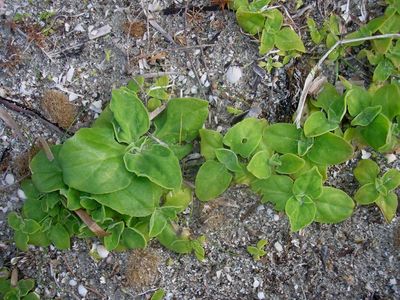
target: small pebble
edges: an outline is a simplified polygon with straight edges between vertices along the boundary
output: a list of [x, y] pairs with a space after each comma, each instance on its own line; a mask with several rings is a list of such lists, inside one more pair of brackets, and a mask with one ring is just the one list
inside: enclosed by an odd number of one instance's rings
[[240, 67], [236, 66], [233, 66], [229, 67], [226, 73], [226, 75], [227, 81], [233, 84], [235, 84], [239, 81], [242, 76], [242, 71]]
[[108, 257], [109, 253], [109, 251], [102, 245], [97, 245], [97, 251], [99, 255], [101, 258], [105, 258]]
[[257, 297], [259, 298], [257, 299], [263, 300], [261, 299], [265, 299], [265, 295], [264, 292], [258, 292]]
[[77, 285], [77, 281], [73, 279], [69, 280], [69, 285], [72, 286], [76, 286]]
[[106, 280], [104, 276], [101, 276], [100, 278], [100, 282], [101, 284], [105, 284], [106, 282]]
[[362, 155], [361, 156], [362, 159], [367, 159], [371, 157], [371, 153], [368, 152], [364, 150], [361, 150]]
[[27, 198], [23, 190], [19, 189], [18, 188], [17, 193], [18, 197], [22, 200], [26, 200]]
[[14, 176], [14, 175], [10, 173], [6, 175], [5, 180], [8, 185], [12, 185], [14, 182], [15, 181]]
[[280, 218], [279, 215], [275, 214], [273, 218], [274, 221], [279, 221]]
[[397, 158], [395, 154], [392, 153], [390, 154], [385, 155], [385, 159], [386, 158], [388, 163], [390, 163], [394, 162]]
[[279, 252], [282, 252], [283, 251], [283, 247], [282, 246], [279, 242], [275, 242], [274, 245], [275, 249]]
[[397, 280], [395, 278], [391, 278], [393, 279], [390, 279], [390, 285], [392, 285], [392, 286], [397, 284]]
[[83, 297], [85, 297], [87, 295], [88, 291], [81, 283], [78, 287], [78, 293]]
[[222, 272], [223, 271], [220, 270], [216, 271], [217, 280], [218, 279], [221, 277]]
[[260, 286], [260, 282], [255, 278], [253, 284], [253, 288], [256, 288]]

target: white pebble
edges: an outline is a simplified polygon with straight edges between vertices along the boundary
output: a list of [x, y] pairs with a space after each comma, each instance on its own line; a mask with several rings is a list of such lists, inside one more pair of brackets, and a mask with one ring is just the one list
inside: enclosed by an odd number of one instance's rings
[[77, 285], [77, 281], [73, 279], [69, 280], [69, 285], [72, 286], [76, 286]]
[[26, 200], [27, 198], [23, 190], [19, 189], [18, 188], [17, 193], [18, 197], [22, 200]]
[[257, 299], [263, 300], [261, 299], [265, 299], [265, 295], [264, 292], [258, 292], [257, 297], [259, 298]]
[[94, 101], [94, 102], [90, 104], [89, 108], [93, 111], [97, 113], [101, 113], [102, 111], [102, 101], [100, 100], [96, 101]]
[[232, 66], [228, 68], [226, 75], [227, 81], [233, 84], [235, 84], [239, 81], [242, 76], [242, 71], [240, 67], [236, 66]]
[[397, 158], [395, 154], [391, 153], [392, 154], [386, 154], [385, 156], [387, 160], [388, 163], [390, 163], [394, 162]]
[[275, 242], [274, 245], [275, 249], [279, 252], [282, 252], [283, 251], [283, 247], [282, 246], [279, 242]]
[[260, 282], [255, 278], [253, 284], [253, 288], [256, 288], [260, 286]]
[[280, 218], [279, 215], [275, 214], [273, 218], [274, 221], [279, 221]]
[[97, 251], [99, 255], [101, 258], [105, 258], [109, 255], [109, 251], [102, 245], [97, 245]]
[[391, 278], [393, 279], [390, 279], [390, 285], [396, 285], [397, 284], [397, 280], [395, 278]]
[[361, 150], [362, 155], [361, 158], [364, 159], [369, 159], [371, 157], [371, 153], [368, 152], [364, 150]]
[[220, 270], [216, 271], [217, 280], [218, 279], [221, 277], [222, 271], [223, 270]]
[[85, 297], [87, 294], [88, 291], [81, 283], [78, 287], [78, 293], [83, 297]]
[[12, 185], [14, 182], [15, 181], [14, 176], [14, 175], [10, 173], [6, 175], [5, 180], [8, 185]]
[[100, 278], [100, 282], [101, 284], [105, 284], [106, 282], [106, 280], [104, 276], [101, 276]]

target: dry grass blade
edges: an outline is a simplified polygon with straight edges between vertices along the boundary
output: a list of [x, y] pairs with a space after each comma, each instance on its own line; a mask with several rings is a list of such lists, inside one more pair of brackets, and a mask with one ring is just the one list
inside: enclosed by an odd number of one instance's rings
[[54, 160], [54, 156], [48, 144], [44, 139], [43, 137], [39, 137], [39, 141], [46, 156], [49, 161], [53, 161]]
[[10, 127], [18, 137], [22, 138], [23, 137], [19, 127], [17, 123], [14, 120], [4, 109], [0, 108], [0, 119], [2, 119], [8, 127]]
[[94, 221], [93, 220], [83, 209], [79, 209], [75, 211], [74, 211], [80, 218], [88, 227], [96, 236], [100, 237], [104, 237], [109, 235], [110, 234], [106, 232]]
[[159, 107], [157, 108], [149, 114], [150, 121], [151, 120], [152, 120], [158, 116], [158, 115], [164, 111], [167, 105], [165, 102], [164, 104], [163, 104]]
[[12, 287], [16, 287], [18, 283], [18, 270], [17, 268], [13, 268], [11, 274], [10, 283]]

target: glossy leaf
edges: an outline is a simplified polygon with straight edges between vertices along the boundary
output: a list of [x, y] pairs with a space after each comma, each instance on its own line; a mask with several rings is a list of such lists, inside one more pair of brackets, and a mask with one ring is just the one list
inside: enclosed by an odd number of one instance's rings
[[320, 111], [313, 113], [309, 116], [304, 124], [304, 132], [305, 136], [310, 137], [314, 137], [319, 136], [325, 133], [335, 130], [340, 125], [336, 122], [333, 122], [327, 119], [327, 118], [324, 112]]
[[290, 177], [281, 175], [272, 175], [268, 178], [263, 180], [258, 180], [252, 183], [251, 186], [252, 190], [259, 193], [263, 196], [261, 201], [264, 203], [269, 201], [275, 205], [275, 209], [282, 212], [285, 208], [286, 203], [289, 198], [293, 196], [292, 190], [293, 186], [293, 181]]
[[380, 196], [379, 192], [376, 190], [375, 185], [374, 183], [369, 183], [362, 186], [357, 191], [354, 197], [354, 198], [359, 204], [364, 205], [370, 204], [375, 202]]
[[70, 247], [70, 236], [68, 232], [65, 227], [62, 224], [59, 223], [52, 225], [49, 232], [49, 238], [56, 248], [61, 249], [69, 249]]
[[215, 152], [215, 150], [223, 147], [223, 141], [222, 143], [223, 138], [221, 134], [218, 132], [213, 130], [205, 129], [200, 129], [199, 132], [201, 140], [200, 143], [200, 152], [203, 157], [207, 160], [213, 159], [216, 157]]
[[249, 11], [246, 7], [242, 6], [241, 6], [237, 9], [236, 16], [237, 22], [244, 31], [253, 35], [254, 35], [261, 32], [264, 26], [265, 19], [261, 12], [253, 12]]
[[343, 163], [351, 158], [353, 154], [353, 149], [351, 145], [342, 138], [332, 133], [326, 133], [326, 134], [319, 136], [315, 138], [313, 146], [307, 154], [308, 158], [315, 163], [323, 165], [327, 164], [331, 165]]
[[60, 162], [63, 172], [63, 179], [67, 185], [77, 190], [94, 194], [100, 194], [113, 192], [124, 188], [130, 184], [131, 178], [130, 174], [125, 168], [123, 157], [126, 148], [114, 141], [109, 130], [100, 128], [92, 129], [83, 128], [79, 130], [74, 136], [65, 142], [60, 152]]
[[233, 172], [239, 172], [241, 171], [241, 167], [239, 163], [237, 155], [232, 151], [228, 149], [222, 148], [220, 148], [215, 150], [215, 154], [219, 162], [220, 162], [229, 170]]
[[272, 172], [270, 164], [269, 165], [270, 153], [267, 151], [258, 151], [252, 158], [247, 166], [247, 170], [253, 174], [255, 176], [260, 179], [264, 179], [268, 178], [271, 174]]
[[130, 184], [126, 188], [112, 193], [92, 195], [91, 197], [101, 204], [106, 206], [122, 214], [134, 217], [144, 217], [152, 214], [156, 206], [158, 206], [158, 202], [163, 192], [162, 188], [143, 177], [139, 177], [132, 174], [130, 175], [132, 179]]
[[376, 201], [376, 203], [382, 212], [387, 222], [391, 222], [394, 217], [396, 214], [398, 203], [397, 195], [393, 192], [389, 192], [386, 196], [380, 196]]
[[313, 167], [311, 170], [304, 173], [295, 180], [293, 187], [293, 194], [297, 197], [301, 198], [305, 195], [313, 199], [320, 197], [322, 192], [322, 177], [317, 168]]
[[316, 206], [310, 198], [306, 197], [301, 201], [297, 200], [295, 197], [291, 197], [286, 203], [285, 210], [286, 214], [287, 214], [290, 221], [291, 231], [295, 232], [307, 226], [312, 223], [315, 217], [316, 213]]
[[110, 104], [110, 110], [112, 111], [115, 123], [113, 122], [116, 137], [120, 142], [124, 142], [128, 144], [135, 141], [148, 131], [150, 127], [149, 115], [147, 110], [136, 94], [136, 93], [127, 88], [123, 87], [112, 91], [112, 98]]
[[56, 191], [64, 187], [65, 185], [63, 181], [62, 172], [59, 161], [60, 152], [62, 145], [55, 145], [50, 147], [51, 152], [53, 153], [54, 159], [51, 161], [49, 161], [44, 151], [42, 150], [31, 160], [30, 164], [30, 168], [32, 175], [32, 181], [37, 189], [42, 193]]
[[372, 147], [376, 150], [378, 150], [386, 145], [390, 141], [391, 131], [391, 122], [386, 116], [381, 113], [367, 126], [361, 128], [360, 133], [364, 140]]
[[370, 124], [379, 114], [381, 112], [382, 108], [379, 104], [378, 106], [373, 106], [365, 108], [362, 112], [357, 115], [351, 122], [352, 127], [353, 126], [366, 126]]
[[382, 113], [391, 121], [395, 116], [400, 115], [400, 88], [399, 84], [392, 83], [394, 84], [386, 84], [376, 91], [372, 98], [372, 105], [380, 105], [382, 108]]
[[125, 166], [128, 171], [133, 172], [137, 175], [146, 177], [153, 182], [167, 189], [176, 189], [180, 187], [182, 183], [182, 175], [178, 159], [169, 148], [158, 144], [153, 144], [141, 149], [134, 153], [126, 153], [124, 157]]
[[367, 160], [361, 160], [359, 161], [357, 166], [354, 170], [353, 172], [355, 177], [361, 185], [364, 185], [370, 183], [374, 183], [380, 171], [379, 166], [373, 161], [369, 159], [365, 159]]
[[395, 169], [389, 169], [382, 177], [382, 181], [385, 187], [390, 191], [396, 189], [400, 184], [400, 171]]
[[275, 151], [282, 154], [289, 153], [297, 154], [298, 150], [298, 143], [301, 134], [301, 130], [296, 128], [295, 124], [283, 123], [278, 123], [267, 126], [264, 132], [264, 138], [266, 143]]
[[329, 187], [323, 187], [323, 191], [321, 196], [314, 200], [316, 207], [316, 212], [315, 221], [323, 223], [337, 223], [343, 221], [352, 215], [354, 207], [354, 203], [350, 196], [341, 190], [335, 188]]
[[195, 182], [195, 193], [199, 200], [203, 201], [207, 201], [217, 197], [221, 194], [228, 188], [230, 183], [232, 179], [232, 175], [228, 171], [224, 165], [218, 162], [209, 160], [205, 162], [200, 168], [197, 174]]
[[252, 118], [247, 118], [236, 124], [228, 130], [223, 139], [223, 143], [231, 148], [231, 150], [245, 158], [248, 158], [255, 150], [261, 141], [264, 128], [266, 124], [265, 121]]
[[283, 51], [287, 51], [296, 50], [300, 52], [305, 52], [305, 48], [300, 38], [295, 31], [288, 27], [285, 27], [276, 33], [275, 38], [275, 43], [278, 49], [279, 49]]
[[283, 174], [292, 174], [298, 172], [305, 165], [305, 161], [301, 158], [296, 155], [290, 153], [286, 153], [288, 154], [285, 154], [280, 157], [281, 165], [276, 168], [276, 172]]
[[120, 221], [109, 226], [106, 232], [110, 234], [104, 237], [104, 244], [107, 250], [111, 251], [115, 249], [118, 245], [120, 241], [120, 239], [125, 227], [124, 222]]

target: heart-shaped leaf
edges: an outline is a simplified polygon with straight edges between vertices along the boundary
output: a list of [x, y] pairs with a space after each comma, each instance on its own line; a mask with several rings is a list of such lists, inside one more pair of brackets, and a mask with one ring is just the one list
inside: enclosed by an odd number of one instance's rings
[[137, 175], [146, 177], [153, 182], [167, 189], [178, 189], [182, 183], [182, 175], [178, 159], [169, 148], [158, 144], [152, 144], [141, 149], [136, 153], [126, 153], [124, 157], [125, 166], [128, 171], [133, 172]]
[[232, 175], [231, 175], [223, 164], [215, 161], [210, 160], [205, 162], [200, 168], [197, 174], [195, 182], [195, 192], [198, 199], [202, 201], [207, 201], [217, 197], [221, 194], [228, 188], [230, 183], [232, 179]]
[[357, 191], [354, 197], [354, 198], [359, 204], [364, 205], [370, 204], [375, 202], [380, 196], [380, 195], [376, 188], [374, 183], [369, 183], [362, 186]]
[[60, 223], [56, 223], [56, 224], [51, 226], [49, 233], [49, 238], [56, 248], [61, 249], [69, 249], [70, 247], [70, 236], [68, 232], [64, 226]]
[[372, 101], [372, 97], [370, 93], [363, 88], [358, 86], [352, 86], [352, 88], [346, 92], [345, 97], [345, 101], [347, 104], [348, 110], [350, 115], [354, 117], [361, 113], [363, 110], [369, 107]]
[[252, 190], [259, 193], [263, 196], [262, 200], [263, 203], [268, 202], [275, 204], [275, 209], [279, 211], [284, 211], [287, 200], [293, 196], [292, 190], [293, 186], [293, 181], [290, 177], [281, 175], [272, 175], [268, 178], [263, 180], [258, 180], [254, 181], [251, 185]]
[[111, 251], [115, 249], [119, 245], [120, 239], [125, 227], [124, 222], [120, 221], [121, 222], [114, 223], [112, 224], [108, 227], [106, 232], [110, 234], [106, 236], [104, 238], [104, 244], [107, 250]]
[[389, 169], [382, 177], [382, 181], [387, 190], [391, 191], [397, 188], [400, 184], [400, 171], [395, 169]]
[[131, 175], [131, 183], [124, 189], [112, 193], [92, 195], [91, 197], [101, 204], [106, 206], [122, 214], [134, 217], [144, 217], [152, 214], [160, 199], [163, 192], [162, 188], [148, 180], [147, 178]]
[[286, 202], [285, 211], [290, 221], [291, 231], [295, 232], [307, 226], [312, 223], [315, 217], [316, 213], [316, 206], [314, 202], [310, 198], [306, 197], [303, 198], [301, 202], [294, 197], [292, 197]]
[[383, 147], [390, 142], [391, 134], [391, 123], [389, 119], [384, 115], [381, 112], [369, 125], [361, 128], [360, 133], [364, 140], [372, 147], [376, 150], [378, 150]]
[[342, 221], [350, 217], [353, 211], [354, 207], [354, 203], [350, 196], [341, 190], [335, 188], [329, 187], [323, 187], [323, 191], [321, 196], [314, 200], [315, 205], [317, 210], [316, 212], [315, 221], [323, 223], [337, 223]]
[[283, 51], [287, 51], [296, 50], [300, 52], [305, 52], [305, 48], [303, 43], [302, 41], [295, 31], [288, 27], [285, 27], [276, 33], [275, 38], [275, 43], [278, 49], [282, 50]]
[[275, 42], [275, 35], [265, 29], [263, 29], [260, 41], [259, 53], [260, 55], [264, 55], [273, 49]]
[[322, 177], [317, 168], [313, 167], [312, 169], [304, 173], [295, 180], [293, 187], [293, 194], [297, 197], [302, 198], [304, 195], [312, 199], [315, 199], [321, 196], [322, 190]]
[[147, 242], [144, 236], [139, 230], [135, 228], [125, 227], [123, 231], [120, 239], [120, 243], [124, 245], [129, 249], [145, 248], [147, 244]]
[[215, 150], [215, 154], [219, 162], [220, 162], [229, 170], [233, 172], [239, 172], [241, 171], [241, 167], [239, 163], [237, 155], [232, 151], [228, 149], [220, 148]]
[[163, 231], [167, 224], [167, 220], [161, 210], [157, 209], [153, 212], [153, 213], [150, 219], [149, 228], [149, 236], [151, 237], [155, 237], [161, 233]]
[[223, 141], [222, 143], [223, 138], [221, 134], [218, 132], [213, 130], [205, 129], [200, 129], [199, 132], [201, 140], [200, 143], [200, 152], [203, 157], [207, 160], [213, 159], [216, 157], [215, 152], [215, 150], [223, 147]]
[[27, 234], [19, 230], [14, 232], [14, 239], [16, 247], [23, 251], [27, 251], [28, 249], [28, 244], [29, 238], [28, 234]]
[[[17, 286], [20, 291], [20, 296], [22, 297], [27, 295], [29, 291], [33, 289], [34, 287], [35, 281], [32, 279], [22, 279], [18, 281]], [[25, 297], [24, 300], [26, 299]]]
[[113, 113], [114, 121], [113, 123], [116, 137], [120, 142], [124, 142], [128, 144], [137, 140], [150, 129], [150, 124], [149, 115], [146, 108], [138, 97], [136, 93], [124, 87], [112, 91], [112, 98], [110, 104], [110, 109]]
[[379, 166], [373, 161], [369, 159], [365, 159], [367, 160], [360, 160], [358, 163], [357, 167], [355, 168], [353, 172], [355, 177], [359, 182], [362, 186], [363, 185], [370, 183], [374, 183], [380, 171]]
[[398, 203], [397, 195], [393, 192], [389, 192], [386, 196], [380, 196], [376, 201], [376, 203], [381, 210], [387, 222], [391, 222], [392, 220], [396, 214]]
[[91, 129], [84, 128], [79, 130], [75, 135], [64, 143], [60, 152], [60, 162], [63, 172], [63, 178], [65, 183], [69, 186], [79, 191], [95, 194], [100, 194], [113, 192], [127, 187], [131, 181], [130, 173], [126, 170], [123, 160], [123, 156], [125, 152], [125, 147], [117, 143], [113, 138], [112, 132], [106, 129], [101, 128]]
[[312, 102], [315, 106], [321, 108], [326, 112], [328, 116], [328, 120], [333, 123], [339, 123], [342, 119], [346, 111], [345, 98], [339, 94], [334, 86], [328, 83], [324, 85], [322, 90], [319, 94], [316, 101]]
[[378, 106], [378, 105], [382, 107], [382, 113], [391, 121], [395, 116], [400, 115], [400, 88], [399, 84], [391, 83], [393, 84], [387, 84], [378, 89], [375, 93], [372, 98], [372, 105]]
[[27, 234], [33, 234], [37, 232], [41, 229], [41, 225], [39, 223], [32, 219], [25, 219], [24, 222], [23, 227], [20, 229]]
[[289, 153], [288, 153], [281, 156], [280, 157], [281, 165], [276, 168], [276, 172], [283, 174], [292, 174], [298, 172], [300, 169], [304, 167], [305, 163], [305, 161], [301, 158], [296, 155]]
[[264, 138], [267, 144], [275, 151], [282, 154], [289, 153], [297, 154], [298, 150], [298, 141], [300, 140], [301, 130], [297, 128], [294, 124], [284, 123], [278, 123], [267, 126], [264, 132]]
[[38, 190], [43, 193], [49, 192], [56, 191], [66, 186], [63, 181], [62, 172], [59, 161], [60, 153], [59, 155], [62, 145], [55, 145], [50, 147], [52, 154], [53, 152], [54, 159], [50, 162], [43, 150], [38, 153], [30, 162], [30, 168], [32, 175], [32, 180]]
[[265, 30], [271, 35], [273, 35], [279, 31], [280, 30], [283, 23], [283, 16], [281, 12], [277, 9], [270, 9], [272, 10], [268, 10], [264, 13], [267, 18], [264, 25]]
[[247, 170], [253, 174], [255, 176], [260, 179], [264, 179], [268, 178], [271, 174], [272, 172], [271, 167], [269, 163], [270, 158], [270, 154], [269, 151], [258, 151], [252, 158], [247, 166]]
[[181, 212], [186, 209], [192, 200], [192, 191], [188, 186], [184, 185], [182, 185], [181, 189], [172, 191], [169, 191], [165, 197], [165, 202], [164, 200], [163, 206], [177, 207], [176, 212]]
[[332, 133], [326, 133], [320, 136], [319, 136], [314, 139], [314, 145], [307, 154], [308, 158], [312, 161], [318, 164], [325, 165], [327, 164], [332, 165], [343, 163], [351, 158], [353, 154], [353, 149], [351, 145], [342, 138]]
[[260, 12], [252, 12], [248, 10], [245, 6], [241, 6], [237, 9], [236, 13], [236, 17], [237, 21], [240, 26], [244, 31], [254, 35], [261, 32], [264, 26], [265, 18]]
[[304, 125], [304, 133], [306, 137], [315, 137], [334, 130], [337, 128], [339, 124], [337, 122], [333, 122], [327, 119], [324, 112], [320, 111], [317, 111], [319, 112], [312, 113], [307, 119]]
[[384, 81], [386, 80], [394, 73], [395, 69], [392, 63], [389, 59], [382, 59], [384, 60], [380, 61], [374, 71], [373, 76], [373, 80], [374, 82], [379, 81]]
[[352, 120], [351, 123], [352, 126], [366, 126], [370, 124], [379, 114], [381, 112], [382, 108], [381, 106], [373, 106], [371, 107], [367, 107]]

